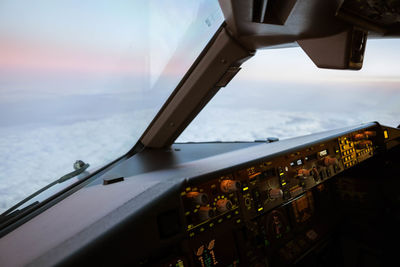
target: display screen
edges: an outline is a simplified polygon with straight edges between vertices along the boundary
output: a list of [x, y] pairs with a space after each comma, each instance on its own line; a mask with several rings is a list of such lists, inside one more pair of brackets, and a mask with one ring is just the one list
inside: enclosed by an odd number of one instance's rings
[[311, 192], [310, 191], [308, 192], [298, 199], [292, 202], [292, 207], [294, 218], [295, 223], [302, 223], [308, 221], [311, 217], [314, 212], [314, 205], [313, 196]]
[[269, 213], [266, 219], [266, 228], [268, 237], [272, 239], [279, 239], [283, 237], [284, 235], [290, 231], [290, 229], [288, 221], [286, 218], [285, 211], [282, 209], [276, 209]]

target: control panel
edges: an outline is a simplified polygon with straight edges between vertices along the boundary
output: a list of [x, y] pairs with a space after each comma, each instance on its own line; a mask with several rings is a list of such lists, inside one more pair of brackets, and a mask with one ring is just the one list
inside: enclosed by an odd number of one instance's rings
[[325, 230], [311, 223], [315, 218], [318, 206], [323, 203], [329, 194], [330, 179], [340, 173], [373, 156], [377, 150], [377, 131], [373, 126], [321, 142], [283, 153], [241, 166], [224, 174], [193, 182], [189, 180], [180, 191], [180, 197], [185, 233], [185, 239], [182, 244], [190, 253], [173, 264], [161, 266], [267, 266], [282, 266], [290, 264], [317, 243]]

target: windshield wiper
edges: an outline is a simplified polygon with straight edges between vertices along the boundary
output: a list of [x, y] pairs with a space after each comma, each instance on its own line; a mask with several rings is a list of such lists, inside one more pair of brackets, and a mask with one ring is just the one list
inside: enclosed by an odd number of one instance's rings
[[74, 164], [73, 166], [75, 170], [63, 176], [44, 187], [34, 193], [10, 208], [0, 215], [0, 224], [9, 219], [12, 217], [16, 216], [18, 214], [31, 208], [37, 204], [39, 204], [39, 201], [36, 201], [27, 206], [22, 209], [17, 209], [27, 202], [48, 189], [57, 184], [63, 183], [64, 182], [84, 172], [84, 171], [91, 165], [80, 160], [77, 160]]

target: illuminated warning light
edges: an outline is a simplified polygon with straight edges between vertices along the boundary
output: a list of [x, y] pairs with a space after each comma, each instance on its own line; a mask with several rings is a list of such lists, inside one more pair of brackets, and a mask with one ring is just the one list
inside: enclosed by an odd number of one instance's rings
[[263, 207], [261, 207], [259, 208], [258, 209], [259, 212], [263, 210]]
[[181, 196], [187, 195], [186, 194], [186, 192], [181, 192]]
[[210, 223], [209, 226], [210, 228], [214, 226], [214, 223]]
[[188, 211], [185, 213], [185, 217], [186, 216], [190, 215], [190, 211]]
[[189, 229], [193, 228], [193, 225], [192, 224], [188, 225], [187, 229], [188, 228]]
[[191, 189], [192, 188], [188, 187], [187, 186], [186, 191], [191, 191]]
[[239, 219], [235, 221], [237, 222], [235, 223], [240, 223], [241, 221], [241, 219]]
[[384, 130], [383, 134], [384, 132], [384, 138], [387, 139], [389, 138], [388, 131], [386, 130]]
[[203, 232], [205, 230], [202, 226], [200, 229], [200, 232]]
[[237, 210], [234, 212], [237, 216], [239, 213], [239, 211]]
[[282, 172], [280, 172], [279, 175], [282, 176], [285, 174]]
[[283, 182], [282, 185], [283, 186], [287, 184], [286, 182]]
[[217, 222], [220, 223], [224, 220], [221, 218], [220, 219], [219, 218]]
[[188, 234], [190, 235], [188, 236], [192, 237], [196, 234], [193, 232], [192, 232]]
[[244, 186], [243, 191], [247, 191], [249, 188], [250, 187], [245, 187]]
[[231, 217], [230, 213], [229, 215], [226, 216], [227, 219], [230, 219]]

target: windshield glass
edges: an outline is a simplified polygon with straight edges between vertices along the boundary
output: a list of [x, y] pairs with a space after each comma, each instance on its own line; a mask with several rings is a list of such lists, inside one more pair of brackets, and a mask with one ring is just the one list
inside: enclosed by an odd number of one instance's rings
[[203, 0], [100, 1], [52, 0], [25, 1], [3, 0], [0, 4], [0, 197], [0, 212], [49, 183], [72, 171], [73, 163], [79, 159], [89, 163], [92, 167], [99, 167], [124, 154], [133, 146], [167, 98], [223, 21], [223, 17], [217, 1]]
[[268, 137], [276, 137], [283, 139], [367, 122], [376, 121], [389, 126], [396, 127], [400, 124], [400, 54], [398, 50], [400, 46], [400, 40], [368, 40], [365, 55], [363, 68], [359, 71], [318, 69], [303, 51], [299, 48], [274, 49], [258, 51], [255, 56], [243, 64], [242, 69], [226, 88], [222, 88], [179, 138], [177, 142], [200, 141], [245, 141], [264, 140]]

